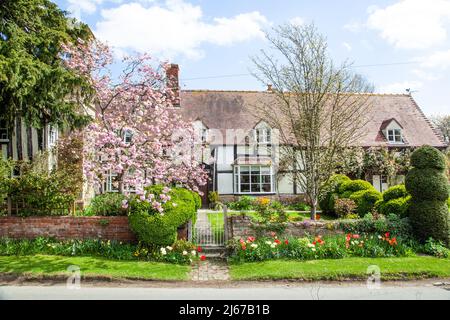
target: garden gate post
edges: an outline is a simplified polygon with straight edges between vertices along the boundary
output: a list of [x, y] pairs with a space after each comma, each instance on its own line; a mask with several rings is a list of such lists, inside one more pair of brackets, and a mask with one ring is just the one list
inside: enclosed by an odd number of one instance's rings
[[9, 195], [7, 198], [7, 206], [8, 216], [11, 216], [12, 214], [12, 203], [11, 198]]
[[224, 241], [225, 245], [228, 240], [228, 225], [227, 212], [228, 210], [227, 205], [225, 205], [223, 206], [223, 210], [224, 228]]

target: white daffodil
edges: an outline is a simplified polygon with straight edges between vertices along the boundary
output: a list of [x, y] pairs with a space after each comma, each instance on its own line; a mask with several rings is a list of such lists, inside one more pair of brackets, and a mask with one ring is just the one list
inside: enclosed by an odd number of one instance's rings
[[252, 248], [256, 248], [259, 246], [257, 244], [253, 243], [251, 245]]
[[184, 256], [188, 254], [188, 252], [187, 251], [183, 251], [182, 253]]
[[192, 250], [191, 253], [191, 255], [195, 256], [196, 255], [196, 251], [194, 250]]
[[162, 255], [166, 255], [167, 253], [165, 248], [161, 248], [160, 250]]

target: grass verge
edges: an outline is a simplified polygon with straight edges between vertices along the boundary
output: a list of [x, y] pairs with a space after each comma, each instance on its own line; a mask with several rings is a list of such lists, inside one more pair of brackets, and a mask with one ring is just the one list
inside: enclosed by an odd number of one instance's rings
[[443, 259], [427, 256], [415, 256], [417, 257], [395, 258], [354, 258], [300, 261], [275, 260], [260, 262], [237, 264], [230, 266], [230, 275], [232, 280], [273, 280], [292, 279], [315, 280], [334, 280], [357, 279], [367, 279], [367, 268], [372, 265], [380, 267], [381, 279], [388, 280], [414, 279], [436, 277], [450, 277], [450, 259]]
[[31, 256], [0, 256], [0, 273], [34, 276], [58, 276], [72, 274], [66, 270], [69, 266], [74, 265], [79, 267], [81, 272], [82, 277], [108, 277], [116, 279], [134, 279], [157, 280], [187, 280], [190, 266], [161, 263], [156, 262], [134, 261], [123, 261], [111, 260], [95, 257], [69, 257], [42, 255], [35, 255]]

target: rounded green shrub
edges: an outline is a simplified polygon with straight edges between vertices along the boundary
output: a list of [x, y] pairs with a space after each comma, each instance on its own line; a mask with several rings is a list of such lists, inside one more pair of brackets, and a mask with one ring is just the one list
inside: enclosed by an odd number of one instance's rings
[[446, 160], [444, 154], [435, 148], [430, 146], [424, 146], [417, 149], [412, 153], [410, 161], [412, 166], [418, 169], [433, 168], [441, 171], [446, 168]]
[[412, 201], [409, 207], [408, 212], [412, 227], [415, 235], [420, 241], [425, 241], [431, 238], [448, 244], [449, 216], [447, 204], [445, 202], [437, 201]]
[[319, 196], [319, 206], [323, 213], [334, 213], [334, 205], [335, 201], [338, 197], [337, 194], [342, 183], [350, 180], [350, 178], [344, 175], [340, 174], [332, 175], [328, 181], [322, 188], [321, 194]]
[[447, 204], [447, 199], [449, 195], [447, 178], [445, 176], [445, 170], [446, 166], [445, 159], [440, 151], [434, 148], [428, 146], [424, 146], [415, 150], [411, 157], [411, 164], [415, 167], [408, 172], [405, 183], [407, 191], [411, 194], [411, 203], [408, 209], [408, 212], [414, 233], [419, 240], [424, 241], [431, 237], [435, 240], [450, 244], [449, 237], [449, 216]]
[[[162, 206], [163, 210], [162, 214], [154, 208], [150, 202], [146, 201], [141, 201], [137, 198], [130, 202], [130, 207], [129, 222], [132, 230], [140, 241], [149, 245], [171, 245], [176, 240], [177, 232], [177, 228], [192, 219], [195, 219], [197, 210], [200, 206], [198, 199], [196, 201], [197, 194], [188, 190], [183, 188], [174, 187], [166, 194], [170, 196], [170, 200], [166, 201]], [[147, 200], [152, 193], [157, 201], [163, 193], [164, 187], [160, 185], [155, 185], [145, 189]]]
[[402, 198], [408, 196], [408, 193], [404, 184], [399, 184], [401, 185], [396, 185], [391, 187], [384, 191], [382, 195], [384, 203], [394, 199]]
[[362, 218], [366, 213], [371, 213], [377, 201], [381, 200], [382, 196], [381, 193], [376, 190], [372, 189], [368, 189], [370, 190], [361, 190], [354, 193], [349, 197], [356, 203], [357, 207], [356, 211]]
[[383, 215], [393, 214], [397, 215], [400, 217], [405, 217], [407, 214], [411, 199], [411, 196], [406, 196], [408, 197], [404, 197], [390, 200], [381, 204], [378, 209], [380, 213], [385, 214]]
[[448, 197], [447, 177], [440, 171], [436, 169], [431, 168], [427, 168], [423, 169], [414, 168], [409, 171], [405, 181], [406, 187], [411, 195], [416, 198], [419, 198], [423, 200], [429, 200], [446, 201]]
[[342, 183], [339, 189], [339, 194], [343, 194], [347, 192], [355, 192], [359, 191], [364, 190], [374, 189], [374, 187], [368, 182], [364, 180], [350, 180], [352, 181], [347, 181]]

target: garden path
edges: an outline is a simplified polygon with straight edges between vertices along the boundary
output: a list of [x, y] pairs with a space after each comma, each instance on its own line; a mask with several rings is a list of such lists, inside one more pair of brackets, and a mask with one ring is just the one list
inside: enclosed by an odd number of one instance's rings
[[229, 280], [229, 272], [228, 267], [225, 261], [212, 259], [205, 261], [200, 261], [196, 263], [192, 266], [191, 277], [191, 281], [220, 281]]

